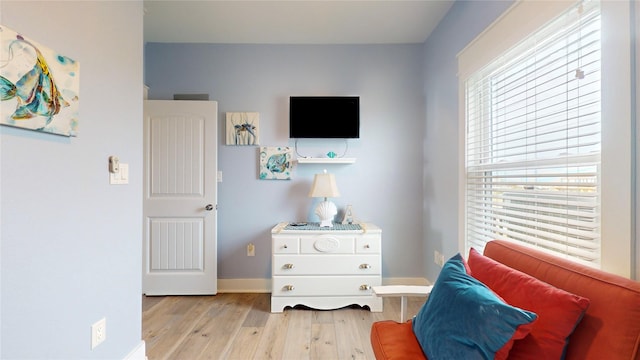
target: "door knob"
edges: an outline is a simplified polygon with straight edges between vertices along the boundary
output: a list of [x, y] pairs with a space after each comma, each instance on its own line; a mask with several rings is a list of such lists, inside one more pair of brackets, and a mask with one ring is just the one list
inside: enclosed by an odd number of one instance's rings
[[208, 211], [212, 211], [214, 208], [215, 207], [211, 204], [207, 204], [205, 207], [205, 210]]

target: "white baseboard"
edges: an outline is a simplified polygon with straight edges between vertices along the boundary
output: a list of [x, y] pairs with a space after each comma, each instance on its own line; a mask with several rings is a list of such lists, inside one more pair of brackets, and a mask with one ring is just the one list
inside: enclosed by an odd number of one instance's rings
[[146, 347], [145, 342], [146, 341], [142, 340], [141, 341], [124, 359], [125, 360], [147, 360], [146, 353]]
[[[271, 279], [218, 279], [218, 293], [271, 293]], [[417, 278], [382, 278], [382, 285], [432, 285], [426, 278], [415, 277]]]

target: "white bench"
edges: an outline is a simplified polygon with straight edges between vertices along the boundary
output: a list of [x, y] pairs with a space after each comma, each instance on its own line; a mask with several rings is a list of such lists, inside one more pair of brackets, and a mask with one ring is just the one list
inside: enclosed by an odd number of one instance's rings
[[406, 285], [383, 285], [381, 286], [373, 286], [372, 288], [374, 296], [383, 297], [395, 297], [399, 296], [401, 299], [401, 311], [400, 322], [405, 322], [407, 307], [407, 296], [428, 296], [433, 288], [432, 284], [428, 286]]

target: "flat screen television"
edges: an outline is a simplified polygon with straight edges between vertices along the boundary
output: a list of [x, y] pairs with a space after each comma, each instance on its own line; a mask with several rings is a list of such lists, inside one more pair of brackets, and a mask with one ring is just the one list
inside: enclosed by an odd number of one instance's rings
[[290, 138], [359, 138], [360, 119], [359, 96], [290, 96], [289, 131]]

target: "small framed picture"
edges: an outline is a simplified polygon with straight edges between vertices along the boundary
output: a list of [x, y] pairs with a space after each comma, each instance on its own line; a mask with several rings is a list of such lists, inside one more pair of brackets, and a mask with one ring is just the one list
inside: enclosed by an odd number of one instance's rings
[[293, 152], [291, 147], [268, 147], [260, 147], [260, 152], [259, 159], [260, 163], [259, 176], [261, 180], [290, 180], [292, 171], [292, 154]]
[[226, 112], [226, 145], [259, 145], [259, 112]]

